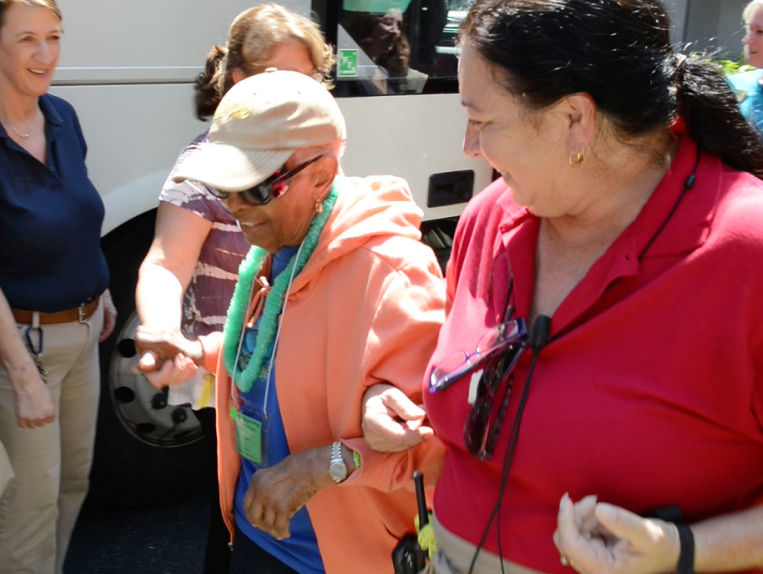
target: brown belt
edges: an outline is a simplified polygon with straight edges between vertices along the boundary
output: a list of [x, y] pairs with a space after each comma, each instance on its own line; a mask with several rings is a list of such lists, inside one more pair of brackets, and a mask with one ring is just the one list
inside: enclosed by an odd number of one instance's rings
[[[58, 324], [77, 321], [82, 323], [89, 318], [95, 312], [98, 307], [100, 297], [96, 297], [76, 308], [56, 313], [49, 313], [39, 312], [39, 324]], [[32, 324], [34, 312], [30, 311], [11, 309], [16, 322], [22, 324]]]

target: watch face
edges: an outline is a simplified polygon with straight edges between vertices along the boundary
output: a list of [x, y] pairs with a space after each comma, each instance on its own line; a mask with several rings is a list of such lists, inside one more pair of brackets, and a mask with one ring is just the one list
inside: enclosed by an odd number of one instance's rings
[[329, 471], [330, 475], [335, 482], [340, 482], [346, 478], [347, 471], [346, 466], [343, 461], [335, 461], [330, 463]]

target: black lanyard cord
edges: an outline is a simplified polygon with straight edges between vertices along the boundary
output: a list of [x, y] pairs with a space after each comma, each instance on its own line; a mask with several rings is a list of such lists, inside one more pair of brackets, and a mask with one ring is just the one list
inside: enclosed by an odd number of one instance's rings
[[520, 428], [522, 416], [528, 399], [530, 386], [536, 363], [541, 350], [548, 343], [551, 319], [544, 315], [539, 315], [534, 322], [529, 345], [532, 350], [532, 360], [520, 400], [516, 416], [513, 422], [511, 431], [505, 454], [499, 495], [475, 552], [469, 567], [468, 574], [472, 574], [478, 556], [484, 544], [491, 526], [496, 517], [499, 517], [497, 524], [498, 554], [502, 573], [504, 573], [503, 556], [501, 545], [500, 527], [500, 515], [503, 497], [505, 493]]

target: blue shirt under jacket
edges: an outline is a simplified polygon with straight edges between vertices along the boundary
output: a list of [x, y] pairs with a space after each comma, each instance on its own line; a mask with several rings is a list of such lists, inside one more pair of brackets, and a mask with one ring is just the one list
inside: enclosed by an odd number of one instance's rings
[[100, 233], [105, 209], [100, 197], [88, 177], [85, 163], [86, 145], [75, 111], [69, 103], [55, 96], [45, 94], [38, 102], [45, 119], [46, 163], [42, 163], [11, 139], [0, 125], [0, 287], [13, 308], [49, 312], [57, 312], [73, 308], [104, 291], [109, 283], [108, 267], [100, 245]]

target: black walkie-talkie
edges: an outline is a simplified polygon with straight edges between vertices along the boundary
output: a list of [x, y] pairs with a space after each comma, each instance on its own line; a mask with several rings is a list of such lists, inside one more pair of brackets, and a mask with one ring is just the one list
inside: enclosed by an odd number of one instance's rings
[[[394, 569], [395, 574], [416, 574], [422, 570], [426, 565], [426, 552], [418, 545], [418, 538], [416, 534], [406, 534], [396, 546], [392, 554]], [[424, 492], [423, 481], [423, 477], [419, 471], [414, 471], [413, 476], [416, 490], [419, 519], [419, 529], [423, 528], [428, 522], [428, 517]]]

